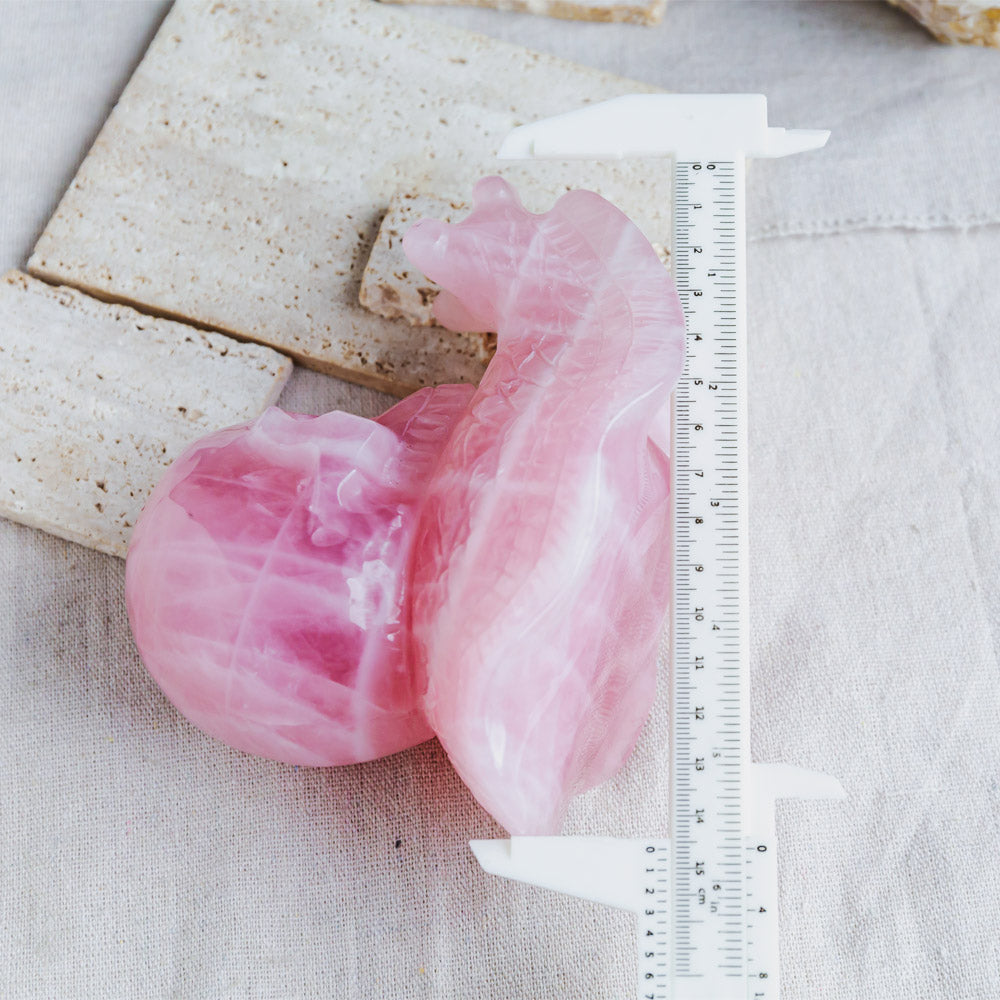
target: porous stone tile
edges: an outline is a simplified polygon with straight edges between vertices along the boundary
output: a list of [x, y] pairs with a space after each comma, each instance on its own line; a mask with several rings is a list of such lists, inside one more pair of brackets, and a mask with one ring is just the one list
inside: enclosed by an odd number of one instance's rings
[[209, 432], [251, 419], [275, 401], [291, 371], [292, 362], [270, 349], [139, 313], [128, 306], [104, 303], [67, 287], [54, 287], [15, 271], [0, 277], [0, 515], [116, 556], [124, 556], [132, 527], [146, 499], [165, 467], [191, 442]]
[[652, 240], [666, 240], [671, 230], [670, 172], [641, 161], [500, 163], [494, 159], [503, 137], [516, 125], [622, 94], [653, 88], [419, 18], [369, 0], [338, 0], [332, 3], [179, 3], [174, 6], [36, 246], [28, 265], [33, 274], [275, 347], [311, 367], [399, 395], [434, 382], [477, 381], [483, 372], [482, 339], [431, 327], [417, 332], [407, 322], [375, 316], [359, 303], [359, 285], [378, 226], [395, 191], [470, 193], [476, 179], [493, 172], [511, 179], [533, 211], [546, 210], [563, 191], [580, 186], [599, 191], [627, 212]]
[[402, 3], [419, 2], [452, 6], [463, 5], [485, 7], [529, 13], [563, 19], [605, 22], [619, 22], [652, 25], [661, 21], [667, 0], [386, 0], [386, 2]]
[[440, 288], [407, 260], [402, 248], [402, 237], [408, 227], [424, 217], [452, 223], [468, 214], [469, 205], [458, 199], [449, 199], [433, 195], [403, 192], [393, 198], [381, 224], [362, 277], [359, 296], [361, 304], [372, 312], [387, 318], [401, 318], [416, 326], [434, 326], [433, 305]]

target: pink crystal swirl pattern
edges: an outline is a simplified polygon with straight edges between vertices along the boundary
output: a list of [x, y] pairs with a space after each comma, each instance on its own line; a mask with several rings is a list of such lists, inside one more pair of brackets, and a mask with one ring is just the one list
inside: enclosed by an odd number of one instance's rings
[[438, 320], [456, 329], [498, 331], [498, 351], [469, 405], [459, 415], [426, 487], [412, 559], [410, 639], [428, 718], [457, 770], [482, 805], [512, 834], [557, 833], [571, 797], [614, 774], [631, 751], [654, 697], [657, 645], [669, 595], [668, 462], [660, 443], [666, 438], [666, 405], [683, 363], [684, 324], [676, 289], [649, 243], [623, 213], [593, 192], [571, 191], [543, 216], [527, 212], [506, 181], [489, 177], [477, 184], [473, 213], [459, 224], [424, 221], [408, 230], [403, 245], [412, 262], [444, 289], [435, 303]]
[[330, 765], [365, 761], [401, 750], [432, 737], [405, 657], [403, 588], [415, 524], [415, 508], [448, 430], [471, 396], [470, 386], [446, 386], [418, 391], [374, 421], [340, 411], [312, 418], [271, 408], [251, 424], [211, 434], [188, 449], [168, 470], [147, 503], [132, 538], [126, 563], [126, 598], [133, 634], [144, 662], [165, 693], [194, 725], [239, 749], [295, 764]]

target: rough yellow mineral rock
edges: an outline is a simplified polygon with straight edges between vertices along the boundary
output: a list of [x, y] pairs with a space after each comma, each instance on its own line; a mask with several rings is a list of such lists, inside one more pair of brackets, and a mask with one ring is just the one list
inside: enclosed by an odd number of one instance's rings
[[478, 177], [497, 171], [513, 181], [532, 210], [545, 210], [569, 187], [593, 189], [621, 207], [652, 240], [671, 232], [670, 172], [652, 172], [642, 161], [497, 163], [496, 151], [512, 127], [585, 104], [652, 87], [428, 21], [387, 5], [361, 0], [338, 0], [333, 4], [283, 3], [269, 7], [265, 18], [258, 4], [178, 3], [172, 9], [41, 237], [27, 265], [36, 276], [274, 347], [307, 366], [401, 396], [425, 385], [482, 378], [481, 340], [429, 326], [418, 334], [406, 322], [378, 317], [359, 304], [359, 285], [381, 217], [396, 190], [456, 192], [467, 197]]
[[945, 42], [1000, 47], [1000, 4], [994, 0], [954, 0], [950, 3], [943, 0], [888, 0], [893, 4], [907, 11], [940, 40]]

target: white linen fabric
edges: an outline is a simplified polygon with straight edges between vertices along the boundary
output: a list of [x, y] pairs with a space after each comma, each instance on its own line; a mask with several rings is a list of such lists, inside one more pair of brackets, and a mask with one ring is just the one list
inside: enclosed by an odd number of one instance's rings
[[[779, 809], [783, 999], [794, 1000], [993, 1000], [1000, 995], [1000, 469], [1000, 52], [941, 47], [901, 13], [882, 4], [845, 2], [673, 2], [658, 28], [570, 23], [480, 10], [419, 8], [415, 13], [533, 46], [679, 91], [759, 91], [769, 95], [772, 124], [834, 129], [826, 151], [752, 166], [750, 185], [751, 631], [753, 758], [809, 766], [842, 778], [846, 802], [784, 802]], [[0, 522], [0, 996], [7, 998], [411, 998], [499, 1000], [632, 997], [633, 935], [628, 915], [483, 875], [465, 842], [503, 834], [467, 793], [435, 742], [372, 764], [329, 770], [294, 768], [246, 756], [211, 741], [179, 717], [144, 672], [127, 631], [122, 562], [8, 522]], [[0, 24], [0, 265], [20, 266], [166, 9], [159, 3], [5, 3]], [[575, 803], [566, 832], [629, 835], [666, 833], [668, 719], [663, 697], [623, 773]], [[385, 396], [299, 370], [281, 401], [288, 409], [380, 412]]]

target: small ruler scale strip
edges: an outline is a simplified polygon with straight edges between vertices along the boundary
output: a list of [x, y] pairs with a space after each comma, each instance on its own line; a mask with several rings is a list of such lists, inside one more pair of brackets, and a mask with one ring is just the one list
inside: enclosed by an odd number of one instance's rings
[[640, 1000], [779, 1000], [774, 801], [778, 796], [842, 797], [837, 780], [783, 764], [751, 764], [749, 753], [749, 681], [748, 646], [745, 159], [749, 156], [772, 157], [819, 148], [828, 138], [826, 132], [768, 127], [765, 100], [761, 95], [633, 95], [594, 105], [514, 130], [499, 153], [504, 158], [656, 158], [673, 163], [675, 199], [672, 261], [688, 332], [685, 369], [674, 396], [672, 445], [674, 578], [671, 612], [671, 838], [517, 837], [507, 841], [472, 841], [471, 847], [485, 870], [637, 913], [638, 972], [635, 995]]
[[712, 997], [737, 996], [745, 974], [746, 953], [743, 790], [749, 761], [745, 625], [747, 593], [746, 550], [746, 334], [742, 257], [743, 173], [734, 161], [685, 159], [675, 161], [674, 273], [688, 328], [685, 369], [675, 393], [673, 445], [674, 551], [674, 598], [672, 610], [673, 724], [673, 978], [712, 986]]

